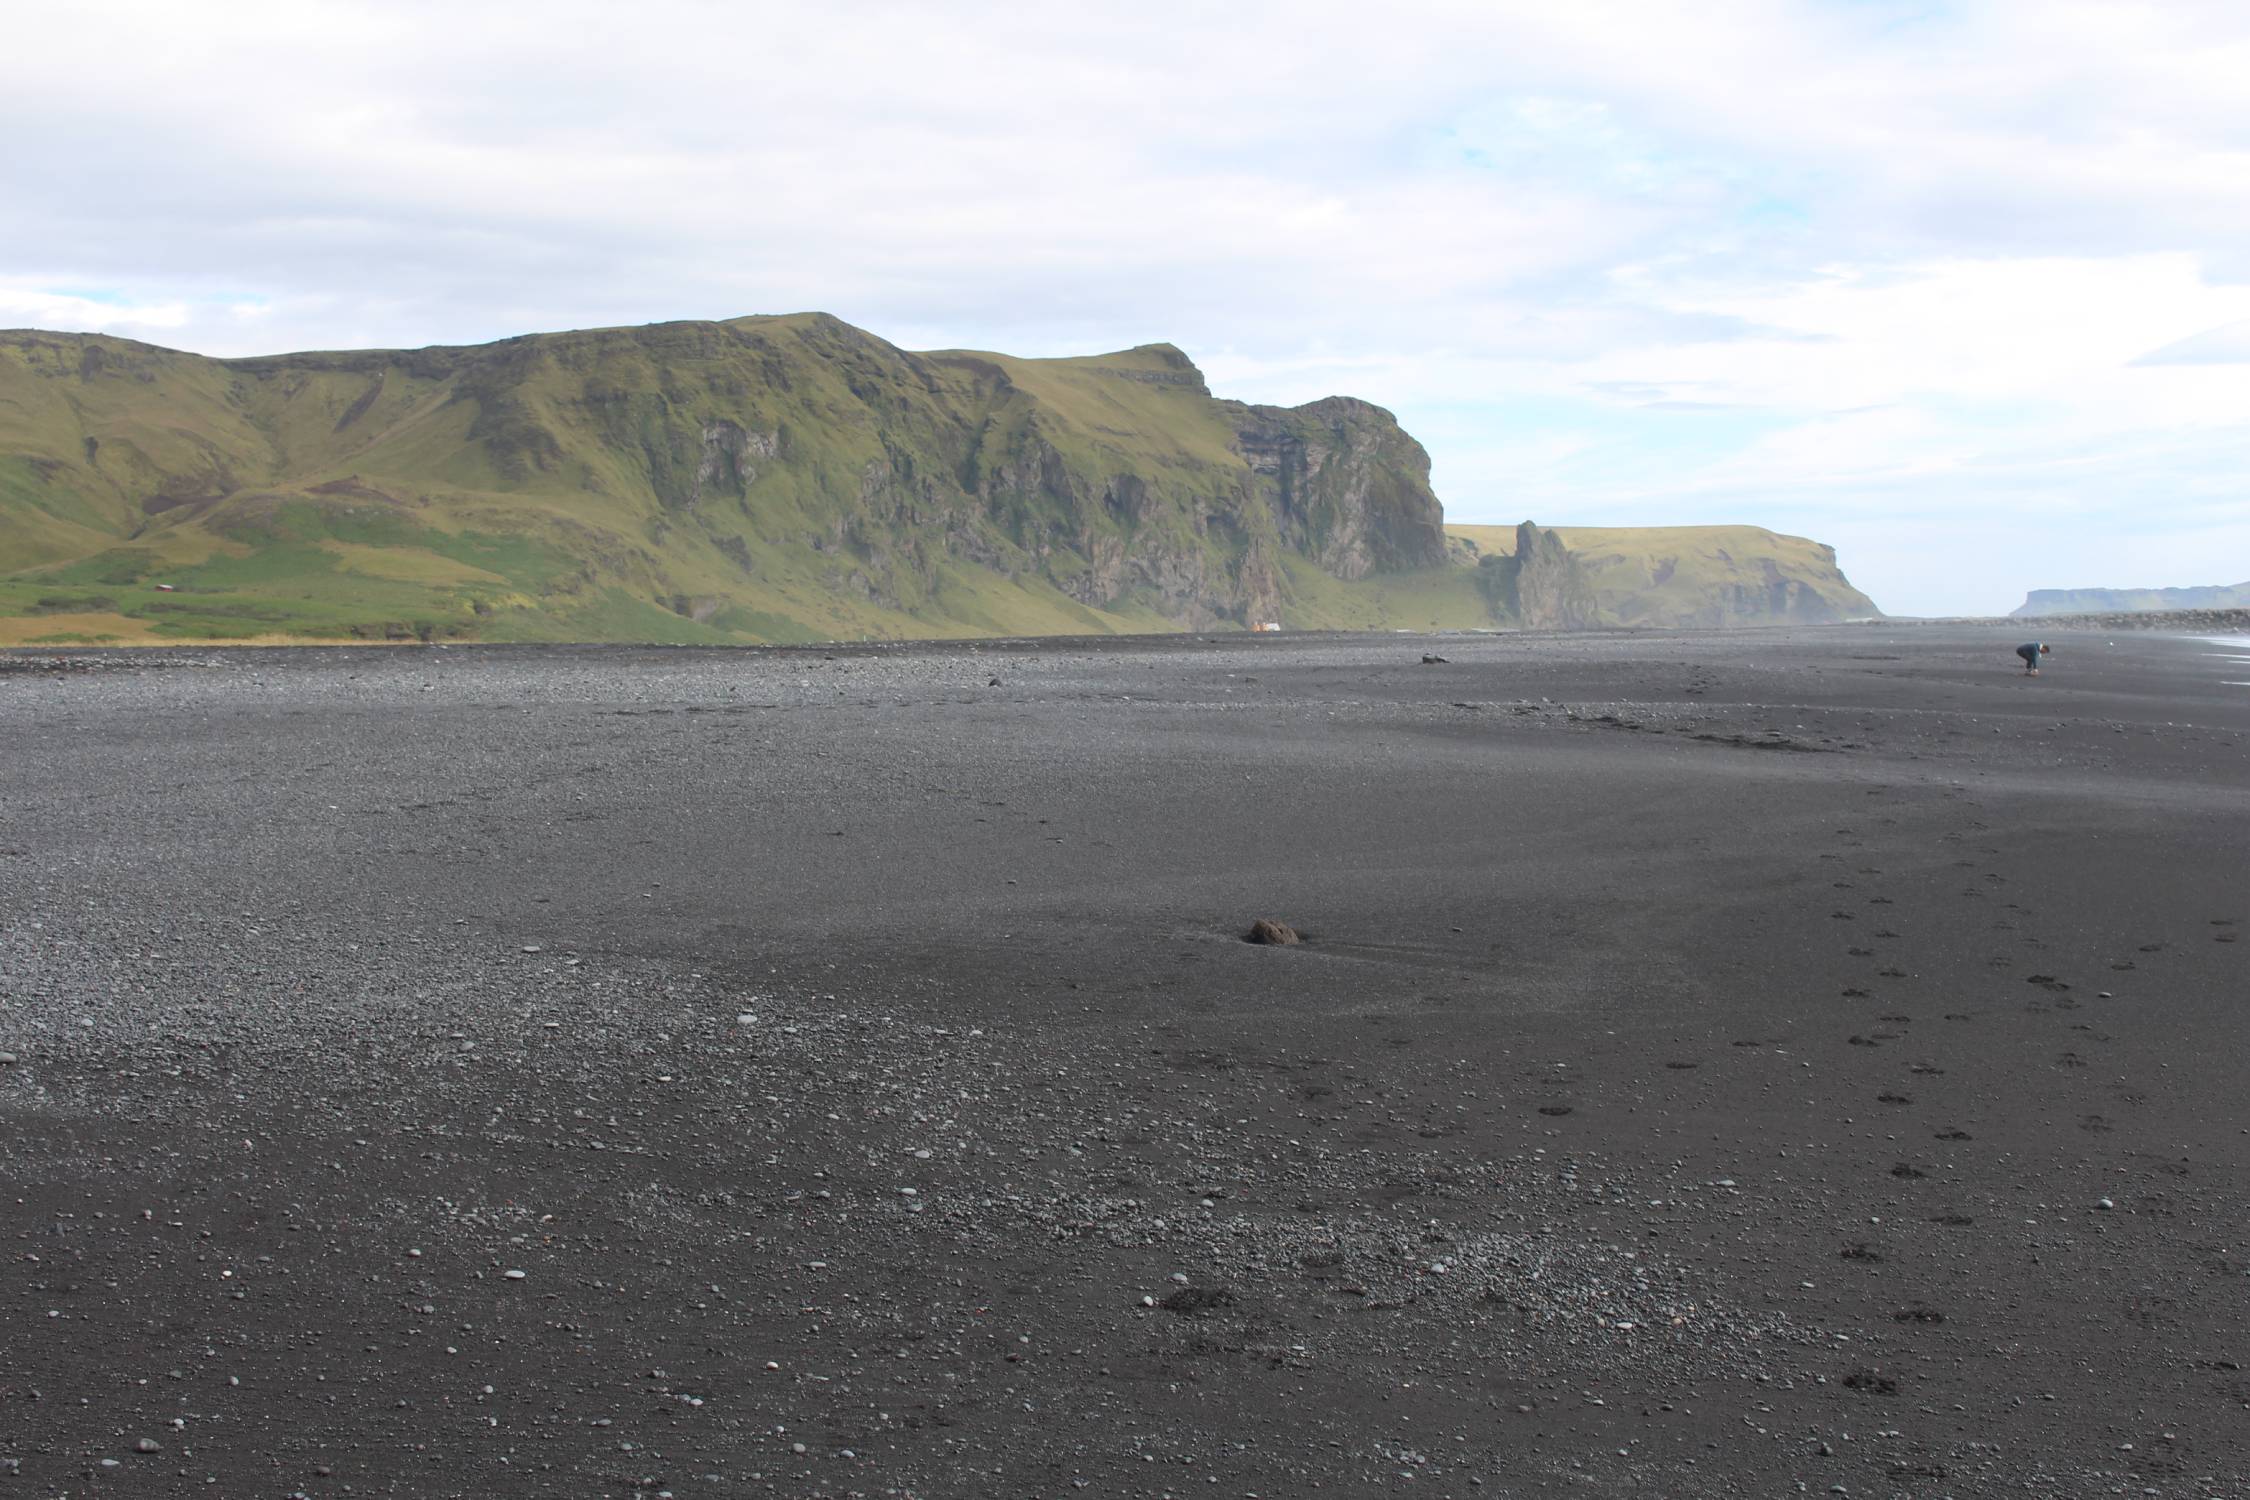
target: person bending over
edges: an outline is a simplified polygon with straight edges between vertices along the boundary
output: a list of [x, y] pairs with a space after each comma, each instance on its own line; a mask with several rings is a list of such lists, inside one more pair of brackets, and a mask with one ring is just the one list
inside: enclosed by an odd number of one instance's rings
[[2016, 648], [2015, 654], [2022, 658], [2025, 664], [2026, 675], [2035, 676], [2039, 675], [2039, 663], [2042, 656], [2051, 653], [2051, 647], [2044, 643], [2035, 642], [2022, 644]]

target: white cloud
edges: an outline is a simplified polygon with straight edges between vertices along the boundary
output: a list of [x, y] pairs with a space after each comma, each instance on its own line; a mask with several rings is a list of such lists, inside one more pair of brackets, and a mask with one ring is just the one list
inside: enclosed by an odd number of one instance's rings
[[186, 301], [134, 302], [48, 290], [37, 284], [0, 280], [0, 325], [128, 333], [149, 333], [181, 329], [189, 325], [194, 311]]
[[2250, 364], [2250, 318], [2211, 329], [2168, 344], [2145, 355], [2134, 363], [2143, 365]]
[[20, 68], [0, 102], [0, 203], [0, 321], [105, 328], [218, 353], [483, 339], [539, 328], [823, 307], [905, 343], [1069, 352], [1168, 337], [1204, 358], [1220, 388], [1258, 400], [1350, 391], [1391, 406], [1430, 440], [1448, 504], [1476, 517], [1760, 519], [1834, 539], [1891, 506], [1968, 560], [1945, 598], [1906, 562], [1845, 560], [1894, 607], [1965, 607], [1975, 566], [2015, 590], [2022, 511], [2114, 552], [2107, 514], [2158, 536], [2168, 507], [2219, 507], [2174, 557], [2184, 576], [2237, 521], [2250, 267], [2249, 13], [2235, 3], [2002, 0], [1926, 3], [1403, 0], [1381, 16], [1337, 4], [1075, 6], [701, 3], [436, 5], [425, 0], [239, 0], [221, 10], [140, 0], [83, 0], [10, 18]]
[[1713, 289], [1667, 285], [1628, 273], [1639, 298], [1680, 311], [1716, 312], [1789, 337], [1753, 337], [1712, 345], [1679, 345], [1661, 352], [1620, 351], [1609, 358], [1635, 364], [1646, 378], [1691, 382], [1735, 400], [1775, 405], [1850, 406], [1892, 401], [1911, 391], [1965, 399], [2030, 401], [2119, 370], [2156, 343], [2238, 312], [2250, 314], [2250, 286], [2213, 286], [2204, 280], [2192, 255], [2162, 254], [2107, 258], [1997, 258], [1825, 269], [1799, 282]]

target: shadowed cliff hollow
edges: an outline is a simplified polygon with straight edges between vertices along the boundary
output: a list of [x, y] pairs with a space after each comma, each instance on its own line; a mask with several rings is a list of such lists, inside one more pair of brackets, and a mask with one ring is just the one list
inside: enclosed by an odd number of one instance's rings
[[[0, 643], [290, 636], [715, 642], [1172, 630], [1278, 621], [1294, 629], [1630, 622], [1637, 606], [1602, 589], [1617, 568], [1587, 571], [1599, 608], [1590, 612], [1559, 553], [1497, 597], [1449, 547], [1425, 452], [1382, 408], [1341, 396], [1284, 409], [1216, 399], [1186, 355], [1166, 344], [1085, 358], [1035, 360], [963, 351], [910, 353], [821, 313], [527, 336], [474, 347], [212, 359], [98, 335], [0, 332]], [[1787, 618], [1815, 618], [1778, 594]]]

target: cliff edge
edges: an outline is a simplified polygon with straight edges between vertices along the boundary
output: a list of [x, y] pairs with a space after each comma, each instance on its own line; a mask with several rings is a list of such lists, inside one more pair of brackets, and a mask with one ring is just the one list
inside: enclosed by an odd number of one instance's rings
[[51, 635], [304, 635], [742, 641], [1179, 629], [1287, 618], [1297, 625], [1360, 622], [1340, 585], [1443, 565], [1445, 543], [1426, 453], [1382, 407], [1340, 396], [1286, 409], [1219, 400], [1183, 352], [1162, 343], [1084, 359], [1027, 359], [975, 351], [909, 352], [822, 313], [534, 335], [473, 347], [310, 353], [222, 361], [98, 335], [0, 332], [0, 614], [46, 614]]

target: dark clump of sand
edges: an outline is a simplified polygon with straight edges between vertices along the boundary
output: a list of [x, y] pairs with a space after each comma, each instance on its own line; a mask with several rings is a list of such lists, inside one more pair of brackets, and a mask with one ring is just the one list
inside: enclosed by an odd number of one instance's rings
[[[194, 671], [53, 668], [0, 672], [0, 1485], [42, 1495], [1010, 1495], [1473, 1494], [2228, 1495], [2250, 1491], [2250, 1146], [2241, 1111], [2250, 692], [2197, 642], [2067, 633], [2037, 680], [2011, 657], [2023, 625], [1447, 639], [1434, 676], [1426, 640], [1285, 636], [746, 652], [564, 648], [198, 653]], [[1242, 941], [1247, 907], [1320, 933], [1282, 961]]]

